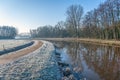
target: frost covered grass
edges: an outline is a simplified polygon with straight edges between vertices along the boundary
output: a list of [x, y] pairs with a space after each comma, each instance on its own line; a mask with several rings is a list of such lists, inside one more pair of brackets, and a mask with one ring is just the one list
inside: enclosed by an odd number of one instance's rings
[[30, 42], [30, 40], [0, 40], [0, 51], [6, 49], [12, 48], [20, 45], [23, 45]]
[[24, 56], [19, 58], [18, 59], [7, 64], [1, 65], [0, 66], [0, 80], [32, 80], [30, 79], [35, 80], [57, 80], [59, 76], [57, 64], [54, 57], [54, 46], [52, 45], [53, 44], [45, 41], [43, 41], [43, 43], [42, 47], [41, 47], [35, 51], [30, 53], [30, 54]]

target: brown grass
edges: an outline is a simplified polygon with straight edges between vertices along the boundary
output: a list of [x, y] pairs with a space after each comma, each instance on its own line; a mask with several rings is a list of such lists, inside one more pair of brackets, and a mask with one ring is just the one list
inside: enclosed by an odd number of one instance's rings
[[116, 40], [108, 40], [96, 39], [82, 38], [42, 38], [40, 39], [46, 40], [59, 41], [68, 41], [72, 42], [76, 41], [84, 43], [89, 43], [93, 44], [102, 45], [115, 46], [120, 46], [120, 41]]
[[41, 47], [43, 43], [40, 41], [35, 41], [35, 43], [31, 46], [20, 50], [15, 52], [15, 54], [11, 54], [5, 55], [4, 56], [0, 58], [0, 64], [5, 64], [16, 59], [20, 57], [28, 54], [34, 51], [40, 47]]

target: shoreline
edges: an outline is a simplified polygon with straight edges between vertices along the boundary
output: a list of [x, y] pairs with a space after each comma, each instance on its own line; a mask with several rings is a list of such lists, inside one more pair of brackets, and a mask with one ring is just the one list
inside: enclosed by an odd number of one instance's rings
[[39, 38], [39, 39], [43, 40], [47, 40], [50, 41], [48, 40], [53, 41], [61, 41], [72, 42], [76, 42], [87, 43], [101, 45], [114, 46], [119, 46], [120, 48], [120, 41], [116, 40], [108, 40], [96, 39], [82, 38]]

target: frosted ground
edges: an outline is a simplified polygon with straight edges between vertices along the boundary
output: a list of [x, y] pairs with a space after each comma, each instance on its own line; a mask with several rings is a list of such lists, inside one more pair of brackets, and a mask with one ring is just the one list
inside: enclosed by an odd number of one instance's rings
[[19, 45], [23, 45], [30, 42], [30, 40], [0, 40], [0, 51], [6, 49], [15, 47]]
[[55, 57], [54, 52], [54, 48], [53, 44], [45, 41], [41, 41], [44, 43], [40, 48], [33, 52], [20, 58], [19, 58], [16, 60], [10, 63], [2, 65], [0, 65], [0, 80], [58, 80], [59, 76], [60, 77], [58, 69], [57, 64], [54, 57]]

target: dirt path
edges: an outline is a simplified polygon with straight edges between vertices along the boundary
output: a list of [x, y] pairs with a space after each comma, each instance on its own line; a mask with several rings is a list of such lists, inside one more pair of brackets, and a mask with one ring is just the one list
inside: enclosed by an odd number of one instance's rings
[[5, 64], [10, 62], [20, 57], [28, 54], [34, 51], [40, 47], [40, 45], [41, 47], [43, 43], [40, 41], [35, 41], [35, 43], [31, 46], [20, 50], [15, 52], [12, 52], [12, 53], [1, 56], [0, 57], [0, 64]]

